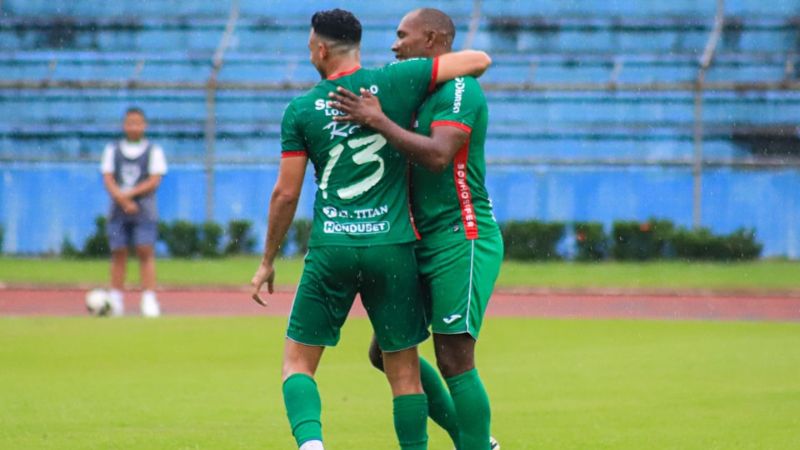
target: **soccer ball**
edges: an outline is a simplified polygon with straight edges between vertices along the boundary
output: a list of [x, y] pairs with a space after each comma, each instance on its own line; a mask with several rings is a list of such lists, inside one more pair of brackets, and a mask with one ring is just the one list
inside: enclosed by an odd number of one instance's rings
[[95, 316], [107, 316], [111, 314], [111, 309], [112, 309], [108, 293], [102, 289], [94, 289], [87, 292], [85, 299], [86, 307], [89, 313]]

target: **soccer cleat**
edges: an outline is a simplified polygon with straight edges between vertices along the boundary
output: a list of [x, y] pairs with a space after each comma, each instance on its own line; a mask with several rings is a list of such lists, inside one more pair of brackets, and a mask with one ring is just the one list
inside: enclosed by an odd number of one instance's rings
[[160, 306], [158, 302], [154, 293], [150, 292], [146, 292], [142, 294], [140, 307], [142, 316], [152, 318], [159, 317], [161, 313], [160, 312]]
[[323, 444], [322, 441], [316, 440], [306, 441], [302, 446], [300, 446], [299, 450], [324, 450]]

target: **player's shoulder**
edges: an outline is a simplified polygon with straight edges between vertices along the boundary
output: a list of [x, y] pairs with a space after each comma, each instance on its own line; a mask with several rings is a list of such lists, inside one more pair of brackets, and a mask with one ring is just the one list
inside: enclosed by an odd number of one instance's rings
[[369, 70], [376, 74], [390, 74], [398, 72], [405, 72], [423, 67], [427, 68], [431, 60], [430, 58], [423, 58], [410, 58], [402, 60], [396, 60], [375, 68]]
[[473, 77], [460, 77], [444, 82], [431, 94], [430, 98], [432, 102], [449, 105], [453, 103], [461, 103], [465, 101], [472, 105], [479, 105], [486, 102], [484, 94], [479, 82]]
[[468, 90], [472, 92], [481, 93], [483, 92], [480, 84], [477, 79], [471, 76], [466, 76], [464, 77], [458, 77], [447, 81], [441, 84], [435, 92], [436, 93], [440, 92], [451, 93], [457, 90], [465, 91]]
[[160, 144], [150, 141], [149, 144], [151, 147], [151, 151], [154, 153], [158, 153], [162, 155], [164, 154], [164, 150], [162, 146]]
[[330, 88], [328, 80], [322, 80], [307, 90], [297, 95], [290, 100], [286, 107], [286, 111], [293, 111], [302, 113], [303, 110], [314, 105], [315, 101], [321, 97], [326, 95]]

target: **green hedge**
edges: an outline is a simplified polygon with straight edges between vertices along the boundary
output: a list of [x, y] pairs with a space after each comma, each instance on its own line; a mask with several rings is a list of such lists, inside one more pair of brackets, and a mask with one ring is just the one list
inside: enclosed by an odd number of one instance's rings
[[106, 230], [107, 219], [103, 216], [99, 216], [95, 218], [95, 229], [92, 235], [89, 236], [85, 242], [82, 249], [77, 248], [69, 239], [65, 237], [62, 242], [61, 255], [68, 258], [104, 258], [110, 256], [110, 248]]
[[[190, 258], [199, 256], [207, 258], [219, 257], [224, 255], [252, 253], [256, 240], [252, 237], [250, 229], [251, 225], [249, 221], [231, 221], [228, 225], [227, 234], [222, 226], [214, 222], [206, 222], [199, 225], [185, 220], [178, 220], [171, 222], [158, 222], [158, 240], [164, 243], [170, 256], [181, 258]], [[95, 219], [95, 231], [86, 241], [82, 248], [78, 248], [68, 238], [64, 238], [61, 249], [61, 255], [70, 258], [97, 258], [108, 257], [110, 253], [106, 229], [106, 217], [100, 216]], [[226, 245], [222, 245], [224, 239], [228, 239]]]
[[[677, 228], [669, 220], [651, 219], [645, 222], [619, 221], [614, 223], [608, 236], [600, 222], [578, 222], [571, 225], [574, 231], [575, 259], [579, 261], [599, 261], [609, 258], [622, 261], [641, 261], [657, 259], [707, 260], [722, 261], [753, 260], [760, 256], [763, 246], [758, 242], [753, 229], [740, 229], [728, 235], [716, 235], [706, 228], [695, 230]], [[159, 223], [159, 239], [165, 243], [170, 255], [174, 257], [190, 258], [199, 256], [206, 257], [253, 253], [256, 241], [251, 232], [251, 222], [243, 220], [230, 221], [226, 231], [217, 223], [207, 222], [200, 225], [182, 220]], [[562, 259], [566, 256], [559, 253], [558, 247], [565, 235], [566, 224], [559, 222], [525, 221], [511, 221], [501, 225], [506, 259], [544, 261]], [[95, 219], [95, 230], [81, 249], [65, 238], [62, 245], [62, 255], [66, 257], [108, 257], [109, 253], [105, 216]], [[297, 255], [307, 252], [312, 225], [310, 220], [295, 220], [282, 246], [285, 250], [289, 241], [293, 242]], [[3, 236], [0, 231], [0, 246]]]
[[608, 256], [609, 246], [609, 239], [604, 230], [602, 223], [594, 222], [576, 222], [574, 226], [575, 239], [577, 252], [576, 255], [576, 260], [581, 261], [599, 261], [604, 259]]
[[251, 222], [246, 220], [234, 220], [229, 222], [227, 232], [227, 244], [225, 248], [225, 255], [244, 254], [251, 254], [254, 250], [256, 240], [251, 234]]
[[667, 257], [670, 240], [674, 233], [674, 226], [671, 221], [651, 219], [645, 222], [627, 221], [614, 222], [612, 229], [613, 244], [611, 252], [615, 260], [626, 261], [634, 260], [639, 261], [649, 260]]
[[506, 223], [501, 227], [506, 258], [520, 260], [556, 260], [561, 258], [556, 249], [557, 244], [563, 237], [565, 233], [565, 224], [556, 222], [550, 223], [536, 221], [512, 221]]
[[705, 227], [695, 230], [680, 229], [672, 238], [676, 256], [681, 259], [700, 260], [734, 261], [739, 260], [751, 260], [759, 257], [764, 246], [755, 240], [755, 230], [740, 229], [728, 235], [715, 235]]
[[[575, 259], [579, 261], [599, 261], [609, 258], [621, 261], [643, 261], [659, 259], [705, 260], [724, 261], [751, 260], [759, 257], [763, 247], [756, 239], [754, 229], [741, 229], [727, 235], [716, 235], [706, 228], [695, 230], [677, 228], [670, 220], [652, 219], [643, 222], [631, 221], [614, 222], [610, 235], [606, 234], [602, 224], [594, 222], [579, 222], [572, 224], [575, 237]], [[560, 222], [548, 223], [537, 221], [512, 221], [501, 226], [505, 244], [506, 258], [518, 260], [546, 260], [563, 258], [556, 250], [564, 235], [565, 225]]]

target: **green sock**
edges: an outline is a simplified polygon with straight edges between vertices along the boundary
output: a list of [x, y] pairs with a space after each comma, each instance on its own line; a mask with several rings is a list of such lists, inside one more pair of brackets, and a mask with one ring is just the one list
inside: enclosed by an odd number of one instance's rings
[[456, 376], [446, 379], [453, 401], [458, 420], [458, 427], [460, 431], [460, 445], [459, 450], [489, 450], [491, 411], [488, 396], [476, 368]]
[[460, 448], [459, 443], [459, 432], [455, 408], [450, 393], [444, 385], [436, 369], [428, 362], [424, 358], [420, 357], [420, 368], [422, 387], [428, 399], [428, 414], [432, 420], [444, 429], [450, 436], [454, 444], [455, 448]]
[[283, 384], [283, 393], [286, 410], [293, 433], [299, 448], [303, 443], [312, 440], [322, 440], [321, 421], [321, 402], [317, 386], [313, 378], [305, 374], [294, 374], [287, 378]]
[[393, 401], [394, 417], [395, 430], [399, 441], [401, 450], [427, 450], [427, 416], [428, 408], [427, 399], [425, 394], [412, 394], [395, 397]]

